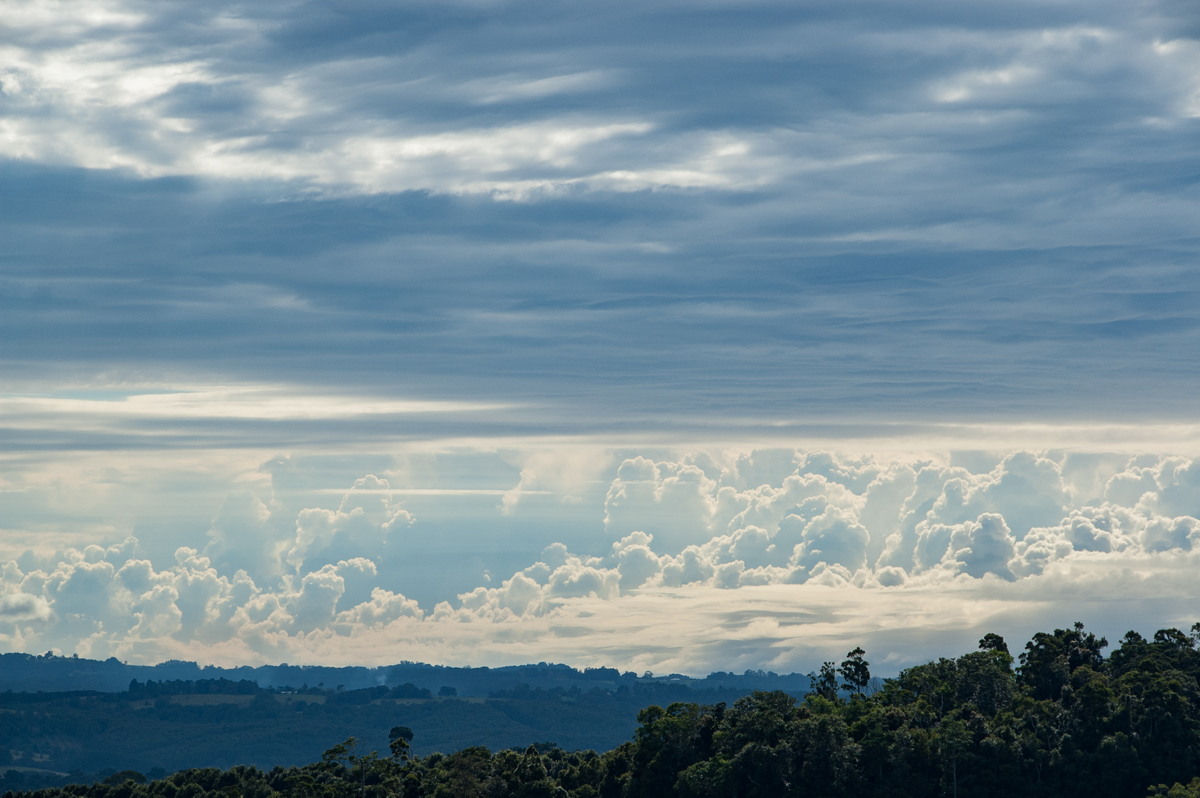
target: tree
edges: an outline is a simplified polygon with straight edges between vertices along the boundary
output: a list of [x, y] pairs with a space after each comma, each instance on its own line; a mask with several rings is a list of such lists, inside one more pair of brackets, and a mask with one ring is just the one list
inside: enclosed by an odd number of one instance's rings
[[1161, 784], [1150, 788], [1149, 796], [1161, 798], [1200, 798], [1200, 777], [1196, 777], [1189, 784], [1185, 785], [1176, 783], [1169, 788], [1165, 785]]
[[833, 662], [825, 661], [817, 674], [809, 673], [810, 686], [809, 695], [815, 695], [836, 702], [838, 686], [837, 675]]
[[648, 707], [637, 714], [641, 725], [636, 731], [629, 785], [626, 794], [630, 796], [657, 796], [669, 793], [682, 770], [711, 756], [716, 707], [705, 707], [692, 703], [676, 702], [664, 709], [659, 706]]
[[323, 752], [321, 765], [323, 770], [330, 776], [347, 784], [357, 784], [360, 797], [367, 795], [367, 785], [378, 785], [386, 793], [392, 793], [399, 782], [399, 770], [396, 762], [381, 758], [375, 750], [365, 754], [359, 754], [359, 745], [356, 738], [351, 737]]
[[550, 778], [542, 756], [535, 745], [530, 745], [519, 758], [511, 775], [512, 781], [510, 791], [513, 798], [554, 798], [558, 787]]
[[1070, 675], [1083, 665], [1099, 671], [1103, 661], [1101, 650], [1109, 645], [1107, 640], [1085, 632], [1082, 622], [1076, 622], [1071, 630], [1055, 629], [1053, 633], [1037, 633], [1020, 656], [1020, 675], [1023, 682], [1031, 688], [1034, 698], [1042, 700], [1057, 700], [1060, 696], [1062, 688], [1067, 685]]
[[439, 761], [434, 776], [437, 782], [432, 794], [434, 798], [482, 798], [489, 795], [500, 794], [503, 784], [498, 782], [493, 757], [486, 747], [473, 746], [449, 755]]
[[1002, 636], [994, 633], [988, 633], [978, 642], [978, 649], [986, 651], [999, 651], [1008, 654], [1010, 653], [1006, 642]]
[[123, 785], [126, 781], [130, 781], [136, 784], [145, 784], [147, 780], [143, 774], [137, 771], [131, 770], [123, 770], [104, 779], [102, 783], [106, 785], [116, 786]]
[[[797, 785], [801, 787], [803, 795], [818, 798], [832, 798], [854, 794], [854, 785], [858, 779], [861, 748], [850, 736], [844, 715], [856, 706], [864, 706], [865, 702], [852, 702], [849, 708], [845, 703], [816, 699], [805, 703], [801, 710], [802, 718], [797, 725], [795, 750], [800, 757]], [[770, 792], [769, 795], [777, 795], [781, 792]]]
[[947, 718], [938, 726], [936, 738], [937, 749], [944, 763], [948, 765], [952, 796], [957, 796], [959, 779], [958, 766], [960, 761], [969, 751], [973, 741], [970, 729], [963, 721], [957, 718]]
[[859, 646], [846, 654], [847, 658], [843, 661], [837, 671], [844, 683], [841, 689], [845, 690], [855, 695], [864, 695], [870, 683], [869, 663], [864, 658], [865, 651]]
[[410, 743], [414, 736], [413, 731], [408, 726], [394, 726], [389, 733], [389, 748], [393, 759], [398, 762], [406, 761], [409, 757], [410, 747]]

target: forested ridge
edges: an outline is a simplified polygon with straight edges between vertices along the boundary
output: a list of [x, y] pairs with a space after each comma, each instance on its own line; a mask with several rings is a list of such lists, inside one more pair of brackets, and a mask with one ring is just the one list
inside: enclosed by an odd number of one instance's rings
[[1174, 628], [1159, 630], [1149, 639], [1130, 631], [1107, 657], [1108, 642], [1077, 625], [1035, 635], [1015, 660], [999, 635], [985, 635], [976, 651], [910, 668], [875, 690], [864, 651], [855, 648], [839, 665], [828, 661], [812, 678], [812, 689], [802, 700], [783, 692], [757, 692], [727, 704], [674, 703], [642, 709], [632, 739], [606, 752], [566, 751], [550, 743], [493, 752], [478, 745], [447, 754], [412, 755], [412, 729], [394, 726], [382, 751], [370, 750], [353, 738], [334, 745], [312, 764], [267, 770], [247, 766], [185, 770], [152, 782], [135, 772], [115, 773], [99, 784], [70, 786], [18, 794], [46, 798], [61, 796], [198, 798], [204, 796], [539, 796], [646, 798], [653, 796], [847, 796], [1143, 796], [1200, 796], [1200, 623], [1186, 633]]
[[226, 668], [173, 659], [153, 665], [132, 665], [111, 657], [103, 661], [76, 657], [8, 652], [0, 655], [0, 683], [5, 689], [23, 693], [75, 691], [124, 692], [129, 684], [252, 683], [262, 689], [350, 691], [381, 686], [393, 687], [408, 683], [435, 692], [449, 686], [460, 696], [489, 697], [500, 691], [518, 689], [523, 685], [547, 689], [616, 690], [623, 686], [632, 690], [650, 683], [666, 682], [695, 689], [782, 689], [788, 691], [808, 689], [804, 674], [779, 674], [763, 671], [748, 671], [738, 674], [717, 671], [700, 680], [677, 674], [643, 676], [606, 667], [577, 669], [561, 664], [542, 663], [495, 667], [454, 667], [407, 661], [382, 667], [295, 665], [287, 664]]
[[[810, 685], [807, 675], [751, 671], [740, 674], [715, 673], [701, 679], [682, 676], [623, 673], [611, 668], [578, 669], [548, 663], [500, 668], [448, 668], [412, 663], [373, 669], [282, 666], [223, 670], [175, 662], [133, 670], [140, 678], [127, 679], [118, 692], [80, 688], [97, 682], [96, 673], [135, 667], [121, 664], [47, 655], [9, 654], [0, 658], [0, 709], [0, 792], [98, 780], [119, 771], [132, 770], [159, 777], [182, 769], [208, 767], [299, 765], [317, 760], [331, 743], [354, 735], [366, 749], [386, 749], [388, 728], [407, 725], [417, 732], [411, 751], [415, 756], [485, 744], [494, 751], [552, 739], [564, 749], [608, 750], [628, 740], [637, 726], [637, 712], [650, 705], [676, 702], [731, 703], [755, 690], [780, 689], [802, 697]], [[30, 682], [57, 689], [30, 691], [16, 687]], [[244, 675], [237, 680], [216, 674]], [[211, 678], [190, 678], [199, 672]]]

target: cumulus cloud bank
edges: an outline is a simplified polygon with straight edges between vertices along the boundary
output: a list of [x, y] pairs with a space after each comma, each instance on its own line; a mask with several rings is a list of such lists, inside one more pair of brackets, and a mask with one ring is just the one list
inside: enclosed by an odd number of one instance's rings
[[[1110, 598], [1124, 601], [1126, 610], [1092, 620], [1094, 624], [1181, 623], [1200, 609], [1189, 573], [1200, 554], [1200, 461], [1177, 457], [1012, 453], [1006, 456], [886, 458], [777, 450], [659, 457], [632, 455], [615, 462], [600, 500], [603, 545], [580, 536], [553, 542], [534, 561], [502, 578], [425, 606], [391, 585], [386, 568], [423, 529], [384, 475], [361, 476], [335, 506], [287, 510], [274, 496], [232, 493], [217, 511], [202, 542], [178, 548], [171, 563], [153, 563], [135, 538], [38, 557], [32, 552], [3, 566], [0, 624], [6, 646], [152, 661], [182, 655], [207, 661], [376, 662], [422, 658], [445, 662], [520, 661], [553, 656], [574, 663], [696, 671], [732, 666], [806, 669], [847, 642], [875, 647], [879, 658], [896, 666], [922, 658], [924, 646], [997, 629], [1018, 635], [1092, 611]], [[501, 495], [494, 513], [521, 514]]]

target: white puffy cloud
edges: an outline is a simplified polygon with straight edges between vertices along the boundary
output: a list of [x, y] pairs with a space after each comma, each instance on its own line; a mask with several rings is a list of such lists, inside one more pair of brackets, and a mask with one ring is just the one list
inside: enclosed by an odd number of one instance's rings
[[1057, 523], [1063, 516], [1069, 502], [1059, 466], [1047, 458], [1025, 452], [1016, 452], [1007, 457], [989, 473], [981, 475], [960, 476], [945, 483], [941, 495], [926, 515], [926, 519], [946, 524], [957, 524], [977, 518], [985, 512], [1001, 512], [1016, 537], [1021, 538], [1032, 527]]
[[1113, 552], [1122, 550], [1133, 544], [1130, 535], [1131, 531], [1136, 528], [1138, 521], [1130, 510], [1110, 505], [1105, 505], [1100, 507], [1084, 506], [1064, 520], [1065, 535], [1075, 551]]
[[802, 535], [802, 541], [795, 549], [791, 564], [798, 567], [811, 568], [822, 562], [847, 568], [852, 572], [866, 565], [866, 550], [870, 535], [869, 531], [856, 521], [853, 513], [831, 506], [805, 526]]
[[284, 610], [290, 618], [289, 626], [296, 631], [307, 631], [326, 626], [333, 620], [337, 604], [344, 592], [344, 580], [334, 566], [326, 565], [319, 570], [306, 574], [302, 577], [299, 590], [290, 596]]
[[1200, 539], [1200, 521], [1190, 515], [1176, 518], [1158, 517], [1148, 524], [1143, 531], [1142, 542], [1144, 549], [1149, 552], [1160, 552], [1174, 550], [1191, 551]]
[[907, 495], [900, 503], [896, 531], [889, 534], [878, 562], [883, 565], [891, 565], [911, 571], [916, 565], [915, 558], [920, 537], [917, 526], [926, 520], [935, 504], [950, 485], [952, 491], [957, 490], [961, 480], [968, 476], [968, 471], [959, 467], [947, 467], [931, 463], [918, 468], [914, 478], [909, 484], [910, 488]]
[[130, 631], [130, 636], [136, 638], [160, 638], [173, 636], [181, 631], [183, 615], [178, 605], [179, 595], [174, 588], [168, 585], [157, 585], [140, 595], [131, 607], [133, 614], [137, 621]]
[[[185, 655], [223, 661], [345, 661], [353, 652], [366, 657], [368, 640], [417, 639], [437, 661], [478, 662], [489, 651], [513, 661], [559, 651], [572, 663], [600, 664], [584, 643], [603, 643], [624, 668], [646, 663], [696, 671], [728, 649], [739, 624], [730, 624], [692, 654], [667, 653], [661, 639], [693, 640], [699, 618], [758, 612], [764, 634], [748, 667], [793, 662], [778, 648], [816, 629], [841, 595], [859, 607], [855, 622], [864, 638], [887, 644], [896, 663], [915, 655], [871, 615], [911, 625], [949, 590], [974, 607], [994, 606], [971, 623], [998, 618], [1047, 618], [1064, 607], [1087, 609], [1089, 590], [1109, 590], [1109, 578], [1134, 601], [1166, 606], [1171, 595], [1188, 612], [1191, 585], [1180, 574], [1200, 549], [1200, 520], [1189, 514], [1166, 514], [1186, 507], [1194, 484], [1193, 461], [1183, 458], [1095, 458], [1091, 475], [1077, 456], [1068, 482], [1061, 478], [1067, 456], [1018, 453], [995, 457], [865, 459], [789, 452], [767, 456], [619, 457], [607, 495], [592, 490], [594, 515], [615, 538], [595, 555], [558, 541], [506, 578], [488, 581], [428, 608], [388, 585], [392, 536], [399, 528], [419, 534], [422, 523], [398, 503], [388, 480], [363, 476], [330, 507], [301, 507], [287, 524], [280, 502], [237, 491], [223, 504], [197, 547], [181, 546], [170, 563], [147, 558], [136, 538], [6, 562], [0, 570], [0, 640], [11, 646], [150, 660]], [[758, 600], [765, 594], [784, 601], [805, 619], [784, 623]], [[524, 503], [492, 505], [497, 517], [521, 518], [530, 508]], [[618, 646], [611, 637], [622, 614], [630, 614], [628, 640]], [[581, 647], [572, 649], [554, 630], [569, 628]], [[664, 639], [661, 625], [668, 616], [683, 627]], [[1042, 596], [1057, 591], [1067, 604], [1048, 605]], [[655, 621], [637, 613], [653, 605], [663, 614]], [[1009, 521], [1010, 515], [1030, 527], [1020, 534]], [[534, 647], [548, 635], [550, 643], [539, 655]]]
[[1105, 498], [1116, 504], [1126, 506], [1134, 506], [1147, 494], [1157, 490], [1157, 482], [1155, 474], [1158, 458], [1143, 455], [1143, 456], [1131, 458], [1124, 469], [1110, 477], [1105, 486]]
[[853, 578], [853, 574], [842, 565], [819, 562], [813, 567], [806, 580], [815, 585], [822, 585], [830, 587], [837, 587], [848, 586]]
[[388, 549], [393, 534], [413, 522], [412, 514], [392, 500], [387, 480], [370, 474], [355, 481], [353, 488], [345, 495], [337, 509], [309, 508], [302, 510], [296, 518], [294, 537], [283, 556], [289, 566], [297, 572], [311, 570], [325, 563], [345, 558], [381, 556]]
[[526, 494], [552, 493], [564, 502], [578, 502], [591, 485], [599, 480], [611, 465], [609, 453], [593, 447], [562, 447], [525, 453], [521, 458], [521, 470], [518, 484], [504, 494], [501, 500], [501, 508], [505, 515], [511, 515], [516, 510], [519, 503]]
[[203, 552], [220, 568], [231, 571], [240, 569], [265, 578], [280, 576], [280, 559], [279, 552], [286, 530], [281, 534], [271, 523], [271, 512], [265, 504], [249, 491], [240, 491], [227, 497], [213, 520], [208, 535], [209, 541]]
[[622, 593], [627, 593], [639, 587], [653, 577], [661, 574], [662, 558], [656, 555], [651, 548], [652, 536], [635, 531], [613, 545], [614, 555], [617, 561], [616, 569], [619, 576], [619, 586]]
[[21, 593], [6, 593], [0, 596], [0, 619], [7, 622], [37, 620], [48, 620], [51, 614], [50, 606], [47, 600], [41, 596], [37, 596]]
[[704, 536], [709, 529], [715, 509], [715, 484], [697, 466], [684, 462], [658, 462], [639, 456], [624, 461], [618, 467], [616, 477], [610, 485], [605, 504], [605, 527], [613, 537], [623, 537], [631, 532], [641, 531], [651, 533], [665, 551], [676, 551]]
[[1141, 496], [1141, 501], [1145, 503], [1149, 509], [1161, 515], [1176, 516], [1188, 515], [1193, 516], [1200, 515], [1200, 463], [1194, 460], [1176, 457], [1165, 459], [1154, 469], [1155, 489]]
[[699, 547], [693, 545], [686, 548], [676, 556], [668, 559], [664, 562], [662, 570], [662, 583], [666, 586], [680, 586], [706, 582], [713, 577], [715, 568]]
[[546, 586], [546, 595], [553, 599], [574, 598], [589, 596], [596, 596], [602, 598], [610, 598], [619, 594], [619, 576], [611, 569], [602, 569], [583, 562], [576, 558], [571, 558], [552, 573]]
[[974, 578], [981, 578], [986, 574], [992, 574], [1009, 579], [1013, 578], [1008, 564], [1015, 554], [1014, 541], [1010, 530], [1003, 517], [996, 513], [984, 513], [975, 521], [957, 525], [952, 530], [948, 548], [943, 563], [948, 563]]
[[63, 563], [46, 578], [44, 585], [45, 594], [62, 626], [77, 634], [96, 630], [106, 622], [120, 626], [124, 625], [117, 608], [113, 606], [112, 580], [115, 570], [110, 563], [81, 561], [74, 563]]
[[777, 545], [768, 531], [760, 527], [751, 525], [737, 529], [727, 535], [720, 535], [713, 538], [703, 546], [707, 556], [714, 561], [724, 561], [737, 560], [751, 567], [758, 567], [786, 560], [791, 551], [791, 546], [782, 551], [777, 551]]
[[373, 588], [369, 600], [356, 604], [336, 617], [343, 629], [343, 633], [348, 635], [362, 629], [377, 629], [385, 627], [402, 618], [422, 618], [424, 613], [416, 602], [402, 595], [379, 588]]

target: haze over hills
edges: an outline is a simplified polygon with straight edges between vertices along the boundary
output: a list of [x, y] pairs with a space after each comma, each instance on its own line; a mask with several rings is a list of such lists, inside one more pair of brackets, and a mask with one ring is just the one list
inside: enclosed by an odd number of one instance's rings
[[[74, 657], [9, 653], [0, 656], [0, 765], [62, 774], [79, 781], [115, 769], [158, 774], [194, 767], [290, 766], [318, 760], [328, 747], [353, 736], [369, 750], [387, 750], [389, 729], [411, 728], [413, 754], [445, 753], [482, 745], [495, 750], [550, 743], [568, 750], [610, 750], [630, 738], [642, 708], [679, 702], [731, 703], [757, 690], [780, 690], [799, 698], [811, 687], [809, 676], [755, 671], [711, 674], [705, 677], [639, 675], [610, 668], [576, 669], [565, 665], [544, 663], [492, 668], [449, 667], [410, 662], [377, 668], [281, 665], [223, 668], [176, 660], [147, 666]], [[9, 787], [30, 783], [15, 775]]]
[[131, 665], [113, 657], [103, 661], [84, 658], [55, 656], [49, 652], [41, 656], [21, 653], [0, 653], [0, 683], [10, 692], [126, 691], [132, 681], [153, 682], [209, 680], [250, 681], [263, 690], [291, 690], [318, 688], [333, 691], [412, 685], [420, 689], [466, 697], [486, 697], [498, 691], [528, 690], [598, 690], [607, 692], [664, 684], [690, 690], [781, 690], [801, 694], [809, 688], [809, 677], [800, 673], [778, 674], [769, 671], [748, 670], [742, 673], [715, 672], [700, 680], [680, 674], [659, 675], [622, 672], [614, 668], [587, 668], [579, 670], [566, 665], [544, 663], [496, 667], [454, 667], [411, 662], [379, 667], [340, 667], [287, 664], [226, 668], [175, 659], [153, 665]]

